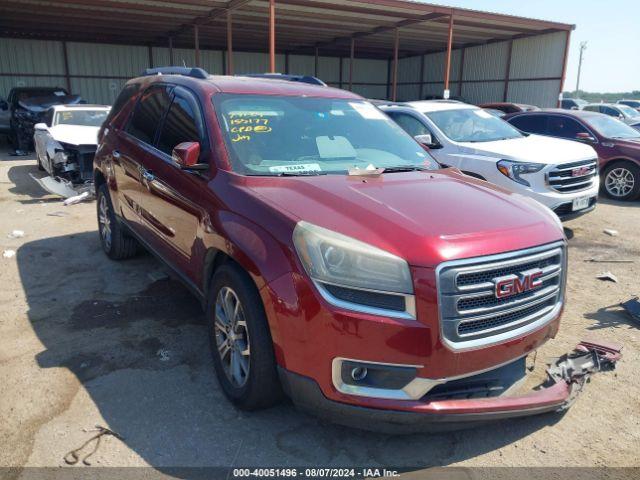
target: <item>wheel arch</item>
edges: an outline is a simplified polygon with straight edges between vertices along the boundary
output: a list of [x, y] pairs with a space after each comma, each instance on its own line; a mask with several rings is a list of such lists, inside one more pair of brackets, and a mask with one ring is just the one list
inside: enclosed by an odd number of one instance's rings
[[94, 185], [96, 192], [100, 187], [100, 186], [106, 183], [106, 179], [105, 177], [100, 169], [94, 169]]

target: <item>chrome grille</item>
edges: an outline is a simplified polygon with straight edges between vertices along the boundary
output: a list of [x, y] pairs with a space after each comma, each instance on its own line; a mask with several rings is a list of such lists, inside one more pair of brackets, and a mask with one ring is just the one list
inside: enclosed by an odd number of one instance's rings
[[[441, 333], [444, 341], [453, 349], [467, 349], [519, 337], [544, 325], [553, 319], [563, 304], [566, 256], [564, 242], [505, 254], [448, 262], [439, 266], [437, 270]], [[540, 271], [540, 286], [502, 298], [496, 297], [496, 279], [512, 275], [520, 277], [521, 272]]]
[[[549, 172], [547, 177], [549, 184], [553, 189], [562, 193], [569, 193], [584, 190], [590, 188], [598, 174], [597, 159], [593, 159], [556, 166], [557, 167]], [[584, 168], [584, 172], [577, 171]]]

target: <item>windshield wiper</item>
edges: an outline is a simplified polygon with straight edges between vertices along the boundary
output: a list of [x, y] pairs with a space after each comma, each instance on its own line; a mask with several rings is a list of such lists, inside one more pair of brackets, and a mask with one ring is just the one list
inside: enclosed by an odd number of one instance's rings
[[408, 165], [406, 166], [401, 166], [383, 167], [383, 173], [409, 172], [410, 171], [425, 171], [429, 170], [429, 168], [420, 166], [412, 166]]

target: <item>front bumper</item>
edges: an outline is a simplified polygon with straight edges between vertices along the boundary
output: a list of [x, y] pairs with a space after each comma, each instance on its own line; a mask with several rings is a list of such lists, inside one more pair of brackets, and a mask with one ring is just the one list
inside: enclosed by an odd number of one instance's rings
[[572, 211], [572, 202], [562, 203], [564, 204], [559, 205], [553, 209], [554, 213], [558, 216], [561, 221], [565, 221], [577, 218], [596, 209], [597, 201], [597, 195], [591, 198], [588, 207], [577, 211]]
[[612, 370], [620, 356], [621, 347], [603, 343], [581, 342], [572, 353], [559, 358], [548, 370], [549, 379], [542, 388], [523, 395], [465, 399], [444, 399], [420, 402], [388, 402], [377, 407], [344, 403], [328, 399], [314, 380], [281, 368], [279, 372], [284, 390], [300, 410], [319, 416], [334, 423], [362, 429], [393, 434], [462, 429], [491, 421], [564, 411], [571, 405], [591, 374], [603, 370]]

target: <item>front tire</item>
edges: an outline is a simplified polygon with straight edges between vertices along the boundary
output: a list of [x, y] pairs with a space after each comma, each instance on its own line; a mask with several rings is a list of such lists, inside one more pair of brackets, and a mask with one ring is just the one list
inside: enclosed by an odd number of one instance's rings
[[610, 198], [616, 200], [630, 201], [636, 199], [640, 194], [640, 167], [630, 162], [618, 162], [606, 168], [604, 175], [603, 185], [603, 189], [606, 195]]
[[115, 216], [110, 196], [109, 190], [106, 184], [102, 184], [98, 189], [97, 194], [97, 207], [98, 227], [102, 248], [109, 258], [116, 260], [120, 260], [133, 257], [137, 252], [138, 245], [136, 240], [126, 234], [123, 227]]
[[228, 263], [223, 265], [215, 272], [209, 293], [206, 312], [211, 348], [216, 375], [225, 394], [232, 403], [243, 410], [256, 410], [270, 407], [278, 403], [282, 397], [282, 391], [278, 377], [273, 346], [268, 324], [261, 299], [254, 284], [248, 274], [236, 265]]

